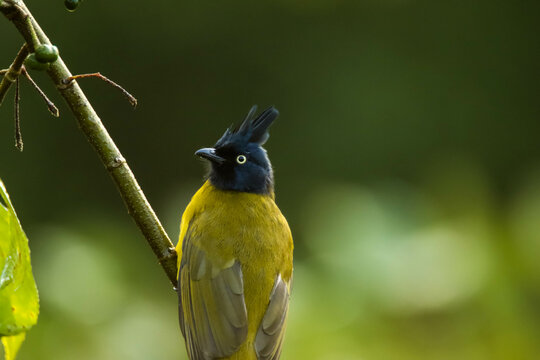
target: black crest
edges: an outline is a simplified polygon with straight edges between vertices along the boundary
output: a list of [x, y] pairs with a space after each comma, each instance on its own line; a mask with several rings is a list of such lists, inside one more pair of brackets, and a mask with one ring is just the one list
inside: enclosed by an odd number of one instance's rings
[[266, 142], [269, 136], [268, 128], [279, 115], [278, 110], [273, 107], [269, 107], [256, 117], [255, 116], [258, 107], [255, 104], [248, 113], [245, 119], [240, 126], [234, 129], [229, 128], [218, 141], [215, 146], [216, 148], [221, 147], [225, 147], [230, 143], [246, 145], [252, 143], [262, 145]]

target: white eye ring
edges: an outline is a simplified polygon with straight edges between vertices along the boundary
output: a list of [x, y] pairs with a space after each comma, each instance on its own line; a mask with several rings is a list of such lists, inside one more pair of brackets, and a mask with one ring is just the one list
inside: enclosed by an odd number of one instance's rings
[[247, 160], [246, 156], [244, 155], [238, 155], [236, 159], [237, 163], [240, 164], [244, 164]]

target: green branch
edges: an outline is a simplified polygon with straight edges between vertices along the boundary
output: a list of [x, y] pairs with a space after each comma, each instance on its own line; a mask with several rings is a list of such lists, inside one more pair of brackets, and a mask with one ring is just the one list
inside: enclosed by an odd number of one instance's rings
[[[66, 84], [62, 81], [72, 75], [60, 57], [51, 64], [47, 72], [75, 116], [82, 131], [99, 156], [103, 164], [114, 180], [130, 214], [145, 237], [173, 285], [176, 285], [177, 265], [177, 257], [174, 247], [142, 191], [126, 161], [113, 141], [90, 103], [76, 81], [72, 81]], [[0, 11], [13, 23], [25, 40], [29, 48], [33, 51], [32, 26], [42, 45], [51, 43], [29, 11], [24, 3], [20, 0], [3, 0], [0, 4]]]

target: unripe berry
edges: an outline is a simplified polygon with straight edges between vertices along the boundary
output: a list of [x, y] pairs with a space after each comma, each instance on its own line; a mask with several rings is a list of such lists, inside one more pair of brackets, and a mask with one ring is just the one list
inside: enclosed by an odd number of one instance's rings
[[56, 46], [47, 44], [42, 44], [38, 46], [37, 46], [35, 50], [35, 56], [38, 61], [44, 63], [51, 63], [57, 60], [59, 53], [58, 49]]
[[36, 59], [35, 53], [30, 53], [27, 57], [24, 62], [24, 64], [27, 69], [37, 70], [38, 71], [42, 71], [48, 69], [50, 63], [46, 63], [40, 62]]
[[72, 12], [75, 11], [78, 6], [80, 2], [79, 0], [65, 0], [64, 3], [67, 10]]

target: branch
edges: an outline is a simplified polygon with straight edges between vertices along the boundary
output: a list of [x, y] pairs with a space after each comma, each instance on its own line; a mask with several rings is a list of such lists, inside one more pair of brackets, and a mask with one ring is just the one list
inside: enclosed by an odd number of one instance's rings
[[38, 93], [40, 97], [44, 100], [51, 114], [56, 117], [59, 117], [59, 110], [54, 104], [46, 95], [41, 89], [35, 82], [26, 70], [24, 66], [23, 65], [22, 72], [23, 74]]
[[15, 126], [15, 145], [19, 151], [23, 152], [23, 143], [21, 130], [20, 123], [20, 80], [18, 77], [16, 80], [16, 86], [14, 104]]
[[11, 86], [18, 78], [21, 73], [21, 71], [24, 61], [29, 53], [28, 48], [26, 44], [24, 44], [19, 51], [16, 57], [13, 62], [9, 68], [5, 73], [0, 84], [0, 106], [4, 99], [7, 92]]
[[[62, 81], [72, 76], [72, 75], [60, 57], [49, 68], [47, 72], [75, 116], [82, 131], [99, 156], [102, 162], [114, 180], [130, 214], [145, 237], [154, 252], [172, 284], [176, 286], [177, 264], [177, 257], [174, 247], [142, 191], [126, 161], [116, 146], [90, 103], [75, 80], [66, 84]], [[24, 18], [29, 17], [37, 35], [42, 44], [50, 44], [49, 40], [29, 11], [24, 3], [20, 0], [3, 0], [0, 4], [0, 11], [12, 22], [22, 35], [31, 50], [33, 50], [31, 29]]]
[[63, 80], [63, 84], [68, 84], [72, 81], [77, 79], [90, 78], [97, 78], [120, 90], [134, 108], [136, 107], [138, 102], [137, 99], [121, 86], [104, 76], [98, 72], [97, 73], [81, 74], [72, 76], [68, 78]]

